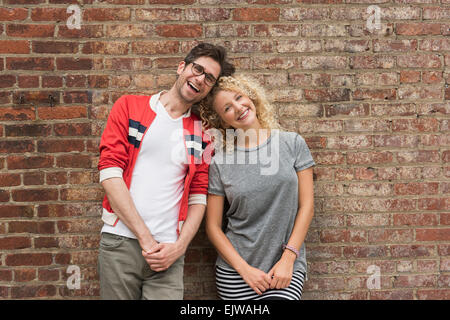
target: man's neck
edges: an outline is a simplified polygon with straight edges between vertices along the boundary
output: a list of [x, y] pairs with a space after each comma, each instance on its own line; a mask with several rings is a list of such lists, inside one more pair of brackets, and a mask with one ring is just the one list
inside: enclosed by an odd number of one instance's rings
[[160, 96], [160, 101], [168, 113], [172, 118], [177, 118], [181, 116], [187, 112], [192, 105], [185, 102], [176, 92], [173, 88], [168, 91], [163, 91]]

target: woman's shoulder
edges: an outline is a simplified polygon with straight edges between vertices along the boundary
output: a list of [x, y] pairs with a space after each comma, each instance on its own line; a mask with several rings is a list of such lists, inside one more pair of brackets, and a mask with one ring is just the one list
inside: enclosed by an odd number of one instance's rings
[[295, 143], [299, 140], [301, 141], [305, 139], [299, 134], [299, 133], [291, 131], [281, 131], [281, 130], [279, 131], [280, 139], [285, 141], [289, 143]]

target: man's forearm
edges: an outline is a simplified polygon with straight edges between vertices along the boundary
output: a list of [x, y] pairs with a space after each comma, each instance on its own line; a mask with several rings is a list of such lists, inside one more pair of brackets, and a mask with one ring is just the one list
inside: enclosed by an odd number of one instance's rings
[[188, 210], [187, 217], [182, 227], [179, 238], [178, 238], [177, 242], [183, 249], [184, 252], [196, 234], [202, 221], [205, 212], [206, 206], [202, 204], [189, 205]]
[[149, 250], [156, 242], [144, 222], [142, 218], [137, 211], [128, 189], [123, 179], [121, 178], [111, 178], [105, 180], [101, 183], [106, 193], [106, 195], [114, 212], [119, 218], [133, 233], [137, 238], [143, 250]]

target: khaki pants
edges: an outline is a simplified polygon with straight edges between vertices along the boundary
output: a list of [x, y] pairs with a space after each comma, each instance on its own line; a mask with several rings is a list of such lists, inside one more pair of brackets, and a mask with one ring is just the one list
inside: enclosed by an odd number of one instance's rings
[[183, 283], [184, 255], [179, 258], [168, 270], [161, 272], [156, 272], [150, 269], [141, 252], [142, 250], [137, 240], [108, 233], [102, 233], [101, 237], [98, 260], [98, 272], [100, 276], [100, 293], [101, 299], [110, 300], [182, 300], [184, 287]]

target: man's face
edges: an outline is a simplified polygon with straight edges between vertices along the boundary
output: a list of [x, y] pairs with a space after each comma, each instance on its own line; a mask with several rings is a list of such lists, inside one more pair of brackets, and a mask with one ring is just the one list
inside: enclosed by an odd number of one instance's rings
[[[186, 103], [191, 104], [199, 102], [208, 94], [212, 87], [207, 85], [204, 80], [205, 78], [205, 74], [195, 75], [192, 70], [192, 63], [186, 65], [184, 61], [179, 64], [179, 66], [177, 70], [178, 78], [175, 84], [178, 94]], [[203, 67], [205, 73], [209, 73], [217, 80], [221, 71], [219, 63], [209, 57], [199, 57], [193, 62]]]

